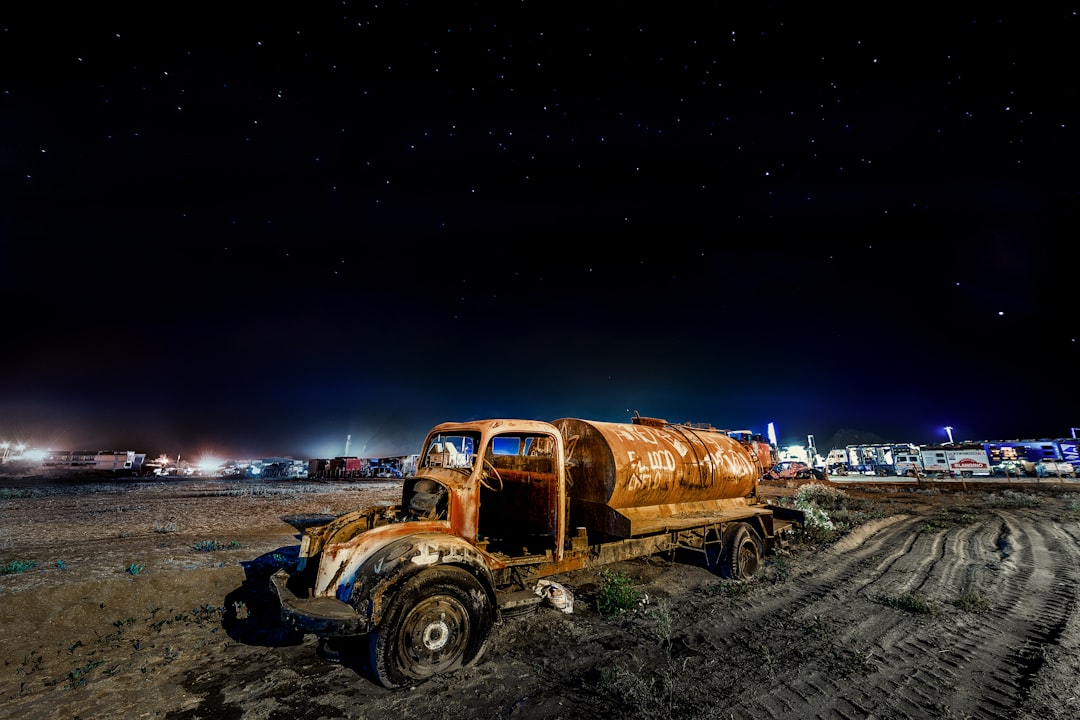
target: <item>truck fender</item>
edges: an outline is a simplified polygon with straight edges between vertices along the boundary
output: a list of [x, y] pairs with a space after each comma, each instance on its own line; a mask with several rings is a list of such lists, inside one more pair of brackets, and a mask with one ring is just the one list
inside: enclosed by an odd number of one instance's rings
[[397, 539], [371, 554], [359, 569], [352, 584], [349, 602], [359, 613], [370, 618], [370, 627], [378, 627], [394, 593], [416, 574], [430, 567], [441, 565], [452, 565], [462, 568], [477, 578], [487, 596], [494, 615], [497, 611], [495, 584], [485, 558], [479, 550], [459, 537], [437, 533], [419, 533]]

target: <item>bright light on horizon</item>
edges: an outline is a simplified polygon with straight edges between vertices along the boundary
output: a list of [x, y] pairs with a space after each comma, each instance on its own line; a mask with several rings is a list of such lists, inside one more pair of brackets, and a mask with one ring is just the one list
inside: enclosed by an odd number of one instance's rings
[[205, 456], [200, 459], [197, 466], [200, 471], [204, 472], [215, 472], [221, 468], [224, 463], [224, 461], [213, 456]]

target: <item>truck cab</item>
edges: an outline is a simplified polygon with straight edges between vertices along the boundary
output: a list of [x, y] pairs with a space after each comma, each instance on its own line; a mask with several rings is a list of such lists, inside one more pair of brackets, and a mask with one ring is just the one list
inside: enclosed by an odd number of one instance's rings
[[491, 567], [501, 569], [509, 564], [526, 564], [561, 560], [566, 520], [560, 510], [564, 504], [563, 487], [562, 438], [550, 424], [525, 421], [501, 421], [487, 427], [473, 430], [457, 425], [437, 427], [429, 437], [415, 477], [406, 481], [402, 494], [411, 518], [422, 519], [434, 514], [435, 519], [446, 522], [448, 530], [471, 543], [485, 554]]
[[543, 565], [542, 575], [559, 571], [565, 535], [563, 445], [557, 430], [547, 423], [519, 419], [440, 424], [429, 433], [414, 475], [404, 479], [400, 505], [363, 508], [303, 533], [296, 572], [279, 571], [271, 579], [286, 623], [295, 630], [328, 639], [368, 635], [377, 680], [389, 688], [409, 684], [451, 668], [465, 666], [479, 659], [490, 627], [499, 619], [500, 611], [536, 604], [540, 599], [531, 593], [496, 595], [522, 575], [537, 575], [528, 568]]

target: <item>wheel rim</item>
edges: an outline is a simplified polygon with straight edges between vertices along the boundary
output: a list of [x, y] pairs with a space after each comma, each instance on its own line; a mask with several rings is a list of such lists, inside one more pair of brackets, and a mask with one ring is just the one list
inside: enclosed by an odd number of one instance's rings
[[756, 548], [752, 540], [747, 539], [739, 548], [738, 557], [739, 574], [741, 578], [747, 578], [752, 576], [757, 572], [758, 566], [758, 560]]
[[465, 652], [470, 634], [469, 614], [463, 604], [453, 597], [440, 595], [427, 598], [412, 608], [402, 624], [398, 650], [403, 661], [403, 667], [409, 667], [422, 677], [451, 668], [460, 661]]

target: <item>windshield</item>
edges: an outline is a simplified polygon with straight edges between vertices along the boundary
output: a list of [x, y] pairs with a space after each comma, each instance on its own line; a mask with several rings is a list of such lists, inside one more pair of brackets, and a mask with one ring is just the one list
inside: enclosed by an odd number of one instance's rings
[[440, 467], [461, 469], [467, 472], [472, 468], [475, 449], [479, 441], [479, 433], [464, 433], [453, 435], [437, 435], [430, 438], [421, 463], [421, 468]]

